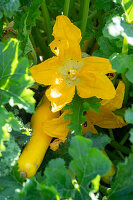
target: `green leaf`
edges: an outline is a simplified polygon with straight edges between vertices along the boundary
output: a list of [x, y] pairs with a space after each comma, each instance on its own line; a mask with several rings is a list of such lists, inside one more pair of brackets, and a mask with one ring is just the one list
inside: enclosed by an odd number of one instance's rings
[[10, 135], [10, 140], [5, 142], [4, 143], [4, 144], [6, 148], [6, 152], [5, 150], [2, 154], [2, 157], [0, 159], [0, 178], [1, 176], [5, 176], [7, 175], [12, 171], [12, 167], [15, 165], [15, 161], [17, 160], [20, 153], [20, 150], [18, 146], [14, 140], [15, 139], [11, 136]]
[[[5, 16], [11, 18], [18, 9], [20, 7], [20, 3], [19, 0], [1, 0], [0, 3], [0, 12], [1, 14], [2, 12]], [[1, 19], [2, 15], [2, 14], [0, 16]]]
[[34, 0], [30, 1], [23, 1], [21, 2], [23, 6], [21, 10], [22, 11], [17, 12], [14, 19], [14, 27], [18, 32], [18, 38], [20, 42], [21, 40], [21, 48], [23, 52], [23, 55], [25, 55], [31, 51], [33, 50], [33, 48], [29, 35], [33, 26], [36, 26], [36, 20], [40, 17], [41, 13], [39, 8], [43, 0]]
[[0, 177], [0, 200], [16, 200], [18, 199], [17, 196], [16, 190], [19, 190], [21, 187], [21, 185], [17, 183], [15, 179], [11, 176], [7, 176], [5, 177]]
[[127, 19], [128, 23], [131, 23], [133, 20], [133, 4], [132, 0], [122, 0], [122, 5], [126, 14]]
[[51, 160], [45, 170], [46, 179], [46, 183], [48, 186], [52, 186], [53, 185], [59, 193], [60, 195], [60, 197], [66, 198], [71, 197], [73, 192], [74, 192], [74, 186], [72, 185], [72, 181], [70, 175], [68, 173], [67, 169], [65, 167], [65, 163], [63, 159], [59, 158], [58, 158], [54, 160]]
[[85, 136], [90, 139], [92, 140], [93, 144], [92, 146], [99, 149], [99, 150], [103, 150], [105, 146], [111, 142], [110, 136], [109, 138], [107, 135], [103, 134], [99, 133], [101, 134], [95, 134], [88, 132], [90, 133], [86, 133]]
[[93, 179], [95, 179], [97, 175], [103, 176], [105, 174], [110, 170], [110, 164], [111, 164], [108, 158], [100, 151], [98, 149], [92, 148], [92, 144], [91, 140], [85, 138], [80, 136], [76, 136], [72, 138], [71, 144], [69, 150], [70, 154], [73, 158], [73, 161], [71, 161], [70, 166], [70, 170], [75, 176], [76, 179], [79, 186], [79, 190], [76, 190], [75, 199], [79, 199], [82, 200], [86, 199], [90, 200], [89, 193], [93, 191], [93, 188], [90, 188], [90, 185]]
[[[110, 57], [110, 61], [112, 65], [112, 68], [116, 70], [118, 74], [119, 73], [125, 73], [127, 70], [128, 68], [130, 72], [131, 71], [133, 70], [133, 63], [132, 65], [133, 61], [133, 57], [132, 53], [131, 55], [121, 54], [115, 53]], [[133, 75], [129, 75], [129, 73], [126, 73], [127, 78], [128, 76], [130, 77]]]
[[126, 110], [125, 115], [125, 119], [127, 123], [132, 124], [133, 124], [133, 104], [132, 107]]
[[110, 189], [108, 200], [119, 200], [117, 199], [126, 200], [132, 200], [133, 198], [133, 155], [130, 155], [125, 161], [124, 163], [120, 163], [118, 166], [118, 170], [116, 175], [115, 180], [112, 184], [111, 187], [111, 191]]
[[0, 100], [0, 104], [4, 104], [10, 102], [8, 103], [12, 106], [16, 105], [20, 108], [24, 108], [27, 112], [32, 113], [34, 112], [34, 105], [35, 101], [33, 98], [33, 92], [30, 90], [26, 88], [30, 87], [33, 83], [33, 78], [29, 75], [28, 68], [29, 67], [28, 60], [25, 58], [18, 58], [18, 48], [19, 44], [17, 40], [15, 39], [10, 39], [10, 40], [5, 43], [6, 44], [0, 43], [0, 53], [1, 51], [0, 58], [1, 61], [0, 66], [0, 93], [1, 95]]
[[129, 130], [131, 131], [129, 132], [130, 134], [130, 138], [129, 139], [132, 144], [133, 142], [133, 128]]
[[97, 9], [101, 9], [107, 12], [108, 11], [112, 8], [113, 8], [114, 4], [112, 0], [96, 0], [95, 3], [95, 8]]
[[129, 45], [133, 46], [133, 36], [132, 32], [133, 28], [133, 24], [131, 23], [127, 23], [124, 19], [123, 17], [117, 16], [113, 16], [112, 18], [108, 20], [103, 30], [103, 32], [104, 36], [110, 39], [117, 39], [117, 43], [120, 39], [122, 42], [124, 37], [125, 37]]
[[43, 199], [52, 200], [57, 200], [57, 198], [55, 198], [59, 195], [58, 194], [54, 188], [55, 187], [48, 187], [42, 183], [38, 183], [35, 178], [30, 178], [32, 179], [28, 179], [24, 185], [22, 189], [19, 193], [18, 198], [20, 200], [38, 200], [36, 199], [41, 200], [45, 200]]
[[86, 121], [86, 117], [84, 116], [84, 112], [89, 110], [90, 108], [94, 110], [96, 112], [98, 112], [100, 108], [100, 100], [95, 97], [90, 98], [88, 99], [84, 99], [80, 98], [76, 93], [71, 103], [67, 105], [66, 105], [64, 109], [66, 110], [70, 109], [72, 113], [73, 114], [66, 114], [64, 118], [67, 119], [69, 118], [71, 121], [71, 122], [68, 126], [69, 129], [72, 129], [72, 132], [75, 134], [80, 135], [82, 132], [82, 124]]
[[[72, 139], [69, 149], [69, 152], [73, 159], [70, 163], [68, 171], [65, 167], [65, 162], [60, 158], [53, 160], [50, 161], [44, 172], [46, 177], [46, 180], [44, 180], [44, 183], [49, 186], [54, 186], [59, 193], [59, 197], [62, 199], [66, 198], [70, 198], [78, 200], [91, 199], [90, 196], [93, 192], [96, 192], [99, 188], [100, 175], [101, 176], [102, 176], [108, 172], [110, 168], [110, 162], [108, 158], [100, 151], [98, 149], [92, 148], [92, 144], [91, 140], [88, 139], [81, 136], [74, 136]], [[91, 181], [92, 183], [92, 187], [90, 187]]]
[[98, 56], [98, 53], [102, 54], [100, 57], [110, 58], [108, 57], [110, 56], [116, 51], [118, 51], [118, 49], [116, 49], [116, 48], [112, 41], [111, 41], [107, 38], [103, 37], [105, 36], [100, 36], [102, 37], [99, 37], [98, 42], [99, 47], [100, 45], [100, 49], [95, 51], [93, 54], [93, 56]]
[[128, 80], [132, 83], [133, 83], [133, 66], [131, 70], [130, 68], [126, 73], [125, 75]]
[[20, 126], [17, 120], [14, 116], [13, 113], [9, 112], [7, 112], [7, 110], [3, 107], [5, 106], [1, 106], [0, 109], [0, 120], [1, 118], [0, 123], [0, 155], [1, 157], [1, 152], [5, 150], [4, 141], [8, 141], [10, 137], [9, 132], [11, 132], [12, 128], [17, 131], [19, 130]]

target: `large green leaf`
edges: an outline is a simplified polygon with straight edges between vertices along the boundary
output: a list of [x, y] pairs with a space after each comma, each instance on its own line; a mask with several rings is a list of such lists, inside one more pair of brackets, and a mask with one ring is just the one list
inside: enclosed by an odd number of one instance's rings
[[133, 63], [132, 65], [133, 61], [133, 57], [132, 53], [131, 55], [121, 54], [115, 53], [110, 57], [110, 61], [112, 65], [113, 69], [114, 69], [118, 72], [116, 73], [124, 73], [128, 70], [127, 69], [131, 70], [132, 69], [133, 71]]
[[73, 192], [74, 192], [74, 186], [72, 185], [72, 181], [70, 175], [68, 173], [67, 169], [65, 167], [65, 163], [63, 159], [59, 158], [58, 158], [54, 160], [51, 160], [46, 168], [45, 172], [46, 178], [46, 184], [50, 186], [54, 186], [59, 193], [60, 195], [60, 197], [66, 198], [71, 197]]
[[33, 78], [29, 75], [28, 68], [29, 67], [28, 60], [25, 58], [19, 58], [18, 55], [18, 50], [19, 42], [15, 39], [11, 39], [5, 43], [0, 43], [0, 93], [0, 104], [4, 104], [10, 102], [8, 103], [12, 106], [16, 105], [20, 108], [24, 108], [27, 112], [32, 113], [34, 112], [34, 105], [35, 101], [33, 98], [33, 92], [30, 90], [26, 88], [30, 87], [33, 83]]
[[70, 154], [73, 158], [73, 161], [71, 161], [70, 166], [70, 170], [75, 176], [76, 179], [79, 186], [79, 191], [77, 190], [75, 195], [75, 199], [80, 200], [89, 199], [87, 200], [91, 199], [89, 196], [93, 190], [90, 186], [91, 183], [97, 176], [98, 175], [102, 176], [107, 173], [110, 169], [110, 164], [111, 164], [108, 158], [101, 152], [98, 149], [92, 148], [92, 144], [91, 140], [85, 138], [80, 136], [76, 136], [72, 139], [71, 144], [69, 150]]
[[53, 186], [52, 187], [48, 187], [42, 183], [38, 183], [35, 178], [33, 178], [28, 180], [27, 180], [23, 186], [22, 190], [19, 192], [18, 199], [21, 200], [38, 200], [36, 199], [41, 200], [59, 200], [58, 195], [58, 194]]
[[11, 176], [7, 176], [5, 177], [0, 177], [0, 200], [15, 200], [19, 199], [17, 197], [17, 193], [15, 192], [18, 188], [19, 191], [21, 187], [20, 183], [19, 185], [16, 180]]
[[0, 3], [0, 19], [2, 17], [2, 13], [3, 14], [7, 17], [11, 18], [18, 9], [20, 5], [20, 4], [19, 0], [1, 0]]
[[111, 191], [110, 189], [108, 200], [119, 200], [117, 199], [124, 200], [132, 200], [133, 198], [133, 155], [130, 155], [127, 159], [126, 157], [125, 163], [121, 163], [118, 165], [118, 169], [116, 177], [114, 182], [113, 182], [111, 186]]
[[[100, 151], [98, 149], [92, 148], [92, 144], [91, 140], [88, 139], [81, 136], [76, 136], [74, 137], [73, 137], [70, 145], [69, 152], [73, 159], [70, 164], [69, 166], [69, 170], [65, 169], [65, 164], [63, 160], [59, 158], [54, 160], [50, 161], [45, 171], [46, 179], [45, 183], [50, 186], [54, 186], [59, 193], [60, 198], [62, 199], [66, 198], [70, 198], [78, 200], [82, 200], [86, 199], [89, 200], [92, 193], [98, 191], [100, 176], [102, 176], [108, 172], [110, 168], [110, 162], [108, 158]], [[92, 182], [93, 187], [89, 186]]]

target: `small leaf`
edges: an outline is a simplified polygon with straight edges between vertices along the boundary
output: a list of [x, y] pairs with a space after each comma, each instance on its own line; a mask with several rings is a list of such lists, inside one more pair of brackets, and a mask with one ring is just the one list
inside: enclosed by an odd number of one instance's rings
[[95, 97], [90, 98], [86, 99], [84, 99], [80, 98], [76, 93], [71, 103], [67, 105], [66, 105], [64, 109], [66, 110], [70, 110], [71, 112], [71, 114], [66, 114], [64, 118], [67, 119], [69, 118], [71, 121], [71, 122], [68, 126], [69, 130], [70, 128], [74, 134], [81, 135], [82, 131], [82, 124], [86, 121], [86, 117], [84, 116], [84, 112], [89, 110], [90, 108], [94, 110], [96, 112], [98, 112], [100, 108], [100, 99], [99, 99]]
[[129, 130], [131, 131], [129, 132], [130, 134], [130, 138], [129, 139], [132, 144], [133, 144], [133, 128]]
[[86, 133], [86, 137], [87, 137], [92, 140], [93, 144], [93, 147], [98, 148], [100, 150], [104, 149], [106, 145], [110, 143], [111, 141], [110, 137], [106, 136], [108, 135], [102, 134], [98, 134]]
[[6, 148], [6, 150], [2, 153], [2, 157], [0, 159], [0, 177], [2, 176], [6, 176], [10, 174], [14, 165], [15, 165], [16, 160], [17, 160], [20, 153], [20, 150], [16, 142], [15, 142], [13, 137], [11, 135], [9, 141], [4, 142], [4, 144]]
[[125, 115], [125, 119], [127, 123], [133, 124], [133, 104], [132, 107], [126, 110]]
[[1, 152], [5, 150], [4, 141], [8, 141], [10, 137], [9, 132], [11, 132], [12, 128], [17, 131], [19, 130], [20, 126], [17, 120], [14, 116], [13, 113], [9, 112], [7, 112], [7, 110], [3, 107], [5, 106], [1, 106], [0, 109], [0, 120], [1, 118], [0, 123], [0, 155], [1, 157]]

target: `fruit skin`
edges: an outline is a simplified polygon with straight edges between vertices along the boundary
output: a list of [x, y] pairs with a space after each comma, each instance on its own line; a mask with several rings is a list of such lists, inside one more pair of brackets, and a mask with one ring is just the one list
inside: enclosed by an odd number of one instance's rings
[[[116, 168], [114, 164], [111, 162], [111, 167], [110, 171], [109, 171], [103, 176], [102, 177], [102, 181], [106, 183], [107, 184], [111, 184], [113, 176], [114, 176], [116, 172]], [[109, 158], [107, 154], [103, 149], [102, 151], [106, 157], [108, 157], [109, 160], [111, 161]]]
[[18, 163], [18, 164], [20, 175], [26, 177], [24, 178], [29, 178], [35, 175], [42, 161], [47, 150], [52, 139], [53, 138], [45, 134], [45, 130], [42, 130], [42, 122], [46, 120], [50, 120], [59, 116], [59, 112], [55, 113], [53, 113], [50, 109], [50, 104], [45, 96], [43, 98], [32, 117], [31, 122], [31, 127], [33, 130], [33, 135], [31, 138], [29, 143], [27, 143], [22, 153], [19, 158]]

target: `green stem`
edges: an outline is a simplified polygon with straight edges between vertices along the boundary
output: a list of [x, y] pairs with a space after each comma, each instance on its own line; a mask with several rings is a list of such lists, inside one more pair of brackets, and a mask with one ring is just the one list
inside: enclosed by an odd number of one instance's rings
[[128, 43], [126, 37], [124, 36], [123, 42], [122, 53], [124, 54], [128, 54]]
[[49, 13], [47, 7], [46, 2], [47, 1], [43, 0], [43, 2], [41, 6], [44, 18], [44, 19], [46, 26], [47, 33], [48, 39], [48, 43], [50, 43], [53, 39], [52, 33], [52, 29]]
[[32, 45], [32, 50], [34, 61], [34, 65], [38, 64], [37, 63], [37, 58], [36, 53]]
[[84, 36], [87, 24], [88, 13], [89, 11], [89, 6], [90, 0], [84, 0], [83, 8], [81, 20], [81, 30], [82, 38], [84, 38]]
[[65, 0], [64, 7], [64, 12], [63, 12], [65, 16], [68, 16], [69, 12], [70, 1], [72, 0]]
[[129, 154], [131, 151], [129, 148], [120, 144], [115, 141], [111, 141], [111, 143], [110, 143], [112, 147], [114, 147], [118, 152], [118, 150], [122, 152], [122, 153]]
[[113, 152], [109, 152], [111, 151], [106, 150], [107, 154], [108, 154], [110, 159], [113, 160], [119, 160], [119, 157]]
[[114, 140], [115, 140], [114, 135], [112, 129], [108, 129], [110, 137]]
[[130, 86], [130, 84], [126, 77], [125, 78], [125, 73], [121, 74], [123, 82], [125, 83], [125, 93], [123, 102], [123, 106], [126, 106], [128, 98]]
[[37, 47], [39, 47], [41, 51], [43, 56], [44, 56], [45, 59], [49, 58], [51, 56], [50, 52], [51, 54], [50, 50], [46, 44], [39, 31], [35, 28], [33, 28], [32, 33], [33, 37]]
[[126, 142], [129, 137], [129, 133], [125, 134], [125, 135], [121, 141], [120, 144], [122, 145]]

